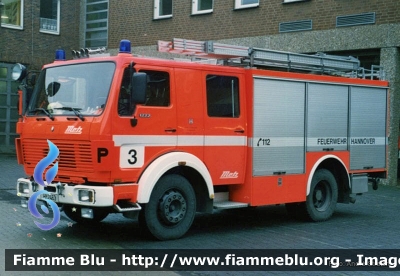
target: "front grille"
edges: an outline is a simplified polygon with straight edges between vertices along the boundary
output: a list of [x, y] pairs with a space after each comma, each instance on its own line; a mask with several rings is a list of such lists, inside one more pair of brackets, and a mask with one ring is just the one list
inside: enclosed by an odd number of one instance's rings
[[[65, 171], [88, 172], [93, 172], [92, 154], [91, 143], [88, 141], [75, 141], [55, 140], [51, 140], [58, 148], [60, 152], [58, 162], [59, 168], [59, 172]], [[22, 142], [24, 161], [26, 167], [29, 171], [34, 169], [39, 161], [46, 157], [49, 150], [47, 140], [43, 139], [24, 139]]]

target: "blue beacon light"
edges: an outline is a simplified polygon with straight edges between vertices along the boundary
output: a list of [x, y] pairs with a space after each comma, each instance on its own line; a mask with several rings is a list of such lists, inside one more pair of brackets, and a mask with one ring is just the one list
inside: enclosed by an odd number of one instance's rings
[[121, 40], [120, 43], [119, 53], [126, 53], [130, 54], [131, 52], [131, 42], [128, 40]]
[[62, 49], [57, 49], [55, 53], [55, 60], [58, 61], [65, 61], [66, 59], [66, 55], [64, 50]]

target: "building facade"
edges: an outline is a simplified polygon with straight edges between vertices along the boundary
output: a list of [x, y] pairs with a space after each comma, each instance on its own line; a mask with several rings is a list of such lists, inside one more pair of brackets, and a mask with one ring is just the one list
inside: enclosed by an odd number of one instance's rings
[[[257, 37], [262, 36], [266, 37], [274, 35], [295, 32], [315, 32], [342, 28], [354, 26], [394, 24], [399, 23], [400, 17], [397, 11], [400, 5], [399, 1], [391, 0], [299, 0], [196, 0], [192, 1], [178, 0], [151, 0], [147, 1], [110, 1], [109, 25], [110, 25], [109, 43], [110, 48], [115, 48], [120, 38], [126, 36], [131, 37], [134, 46], [152, 45], [159, 39], [163, 40], [178, 36], [189, 39], [204, 40], [217, 40], [235, 38]], [[172, 5], [162, 13], [157, 7], [165, 3]]]
[[337, 54], [359, 58], [363, 67], [370, 69], [372, 64], [381, 65], [385, 70], [386, 78], [390, 83], [390, 117], [388, 149], [388, 184], [396, 185], [397, 181], [399, 124], [400, 110], [400, 12], [400, 1], [396, 0], [232, 0], [166, 0], [126, 1], [109, 1], [109, 22], [108, 49], [116, 49], [121, 39], [131, 39], [135, 54], [151, 56], [157, 56], [156, 47], [157, 40], [170, 40], [174, 37], [197, 40], [211, 40], [238, 45], [304, 53], [324, 52], [330, 54]]
[[1, 17], [0, 40], [0, 154], [15, 152], [14, 140], [16, 136], [16, 131], [15, 126], [18, 119], [18, 112], [17, 107], [18, 97], [17, 93], [18, 83], [11, 80], [12, 67], [16, 63], [21, 63], [30, 70], [40, 70], [43, 64], [53, 62], [55, 50], [60, 47], [70, 49], [79, 45], [79, 29], [80, 9], [80, 5], [75, 5], [75, 1], [57, 0], [2, 0], [0, 7]]

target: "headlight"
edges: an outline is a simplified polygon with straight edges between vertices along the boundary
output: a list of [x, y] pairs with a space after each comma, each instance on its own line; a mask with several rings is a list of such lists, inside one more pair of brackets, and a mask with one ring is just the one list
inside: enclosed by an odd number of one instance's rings
[[29, 194], [30, 190], [29, 189], [29, 184], [24, 182], [19, 182], [18, 187], [18, 192], [22, 194]]
[[21, 199], [21, 207], [26, 208], [28, 207], [28, 200], [26, 199]]
[[79, 201], [84, 202], [94, 202], [94, 191], [92, 190], [85, 190], [81, 189], [83, 190], [79, 190], [78, 195]]
[[81, 216], [84, 218], [93, 219], [93, 210], [90, 208], [81, 208]]

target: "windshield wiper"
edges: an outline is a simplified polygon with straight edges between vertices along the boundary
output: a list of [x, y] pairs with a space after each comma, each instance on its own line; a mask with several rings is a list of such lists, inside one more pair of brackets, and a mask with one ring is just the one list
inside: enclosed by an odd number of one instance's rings
[[81, 108], [65, 107], [60, 107], [58, 108], [53, 108], [55, 109], [62, 110], [73, 111], [78, 118], [82, 120], [80, 121], [84, 121], [84, 118], [80, 112]]
[[36, 112], [34, 111], [41, 111], [47, 115], [51, 120], [55, 120], [54, 119], [53, 115], [46, 110], [47, 109], [41, 108], [36, 108], [32, 111]]

